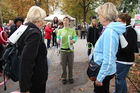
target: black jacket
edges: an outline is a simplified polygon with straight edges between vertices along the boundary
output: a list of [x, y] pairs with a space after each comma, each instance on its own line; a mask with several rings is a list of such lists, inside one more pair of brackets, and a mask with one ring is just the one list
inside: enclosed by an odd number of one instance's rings
[[29, 25], [27, 29], [20, 38], [17, 43], [18, 48], [21, 54], [20, 66], [19, 71], [19, 80], [20, 88], [21, 92], [29, 91], [31, 87], [33, 82], [37, 82], [35, 83], [37, 84], [47, 83], [46, 82], [48, 76], [48, 72], [47, 55], [47, 51], [46, 47], [42, 38], [41, 32], [34, 24], [30, 23], [26, 24]]
[[126, 32], [123, 34], [126, 39], [128, 43], [127, 47], [125, 48], [121, 48], [119, 44], [119, 49], [117, 55], [117, 59], [118, 61], [133, 62], [134, 60], [134, 53], [138, 51], [136, 51], [137, 49], [137, 35], [135, 30], [130, 26], [129, 25], [126, 29]]
[[90, 26], [87, 33], [87, 42], [89, 42], [93, 44], [93, 47], [95, 45], [96, 41], [97, 41], [99, 36], [98, 31], [99, 30], [95, 27], [92, 27]]
[[10, 32], [8, 36], [9, 37], [16, 31], [18, 27], [14, 24], [10, 27]]

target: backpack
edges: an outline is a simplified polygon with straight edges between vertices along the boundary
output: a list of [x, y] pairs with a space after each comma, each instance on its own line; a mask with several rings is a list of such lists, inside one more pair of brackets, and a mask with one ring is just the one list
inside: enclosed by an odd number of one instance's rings
[[11, 79], [15, 82], [19, 80], [19, 58], [20, 56], [17, 48], [15, 44], [9, 43], [5, 50], [3, 55], [2, 58], [4, 60], [4, 64], [3, 69], [4, 67], [4, 73], [7, 77]]
[[28, 26], [23, 25], [17, 29], [8, 39], [9, 39], [9, 41], [5, 49], [3, 54], [2, 59], [4, 62], [4, 67], [3, 65], [4, 72], [4, 76], [3, 74], [4, 78], [4, 90], [6, 90], [5, 76], [9, 77], [7, 78], [13, 80], [14, 82], [19, 81], [19, 68], [20, 60], [19, 62], [20, 57], [20, 53], [16, 45], [17, 40], [18, 40], [23, 33], [24, 33]]

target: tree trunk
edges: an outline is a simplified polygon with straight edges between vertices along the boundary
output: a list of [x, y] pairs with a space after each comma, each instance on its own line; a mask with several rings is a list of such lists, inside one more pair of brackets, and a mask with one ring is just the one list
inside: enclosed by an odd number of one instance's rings
[[34, 3], [37, 7], [38, 5], [38, 4], [36, 0], [34, 0]]
[[48, 0], [44, 0], [47, 2], [45, 2], [46, 6], [46, 13], [48, 17], [49, 15], [49, 11]]
[[123, 12], [124, 14], [126, 11], [126, 7], [124, 7]]
[[86, 0], [83, 0], [83, 22], [86, 22], [86, 7], [85, 2], [86, 4]]

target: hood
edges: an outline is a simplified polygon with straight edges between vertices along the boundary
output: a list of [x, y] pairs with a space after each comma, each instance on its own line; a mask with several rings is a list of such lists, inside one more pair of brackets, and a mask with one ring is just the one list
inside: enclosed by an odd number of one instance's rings
[[125, 32], [126, 30], [126, 25], [121, 23], [122, 22], [112, 22], [105, 28], [109, 28], [113, 29], [113, 31], [117, 32], [119, 35]]

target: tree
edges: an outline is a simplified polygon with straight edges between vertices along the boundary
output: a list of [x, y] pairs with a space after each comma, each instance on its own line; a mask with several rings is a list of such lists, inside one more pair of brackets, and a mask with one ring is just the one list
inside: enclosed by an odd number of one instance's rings
[[58, 4], [58, 1], [60, 0], [34, 0], [34, 4], [41, 7], [46, 10], [46, 14], [49, 15], [49, 13], [51, 13], [57, 8]]
[[0, 18], [1, 16], [2, 21], [7, 22], [11, 19], [14, 19], [17, 15], [17, 14], [11, 7], [11, 5], [9, 5], [9, 1], [5, 2], [5, 0], [0, 0], [1, 4], [0, 2], [0, 12], [1, 10], [0, 14], [1, 12]]
[[87, 13], [88, 13], [90, 9], [90, 5], [94, 5], [92, 4], [95, 3], [95, 0], [79, 0], [78, 5], [79, 3], [83, 10], [83, 22], [87, 21], [86, 20]]
[[62, 3], [60, 4], [61, 10], [62, 10], [64, 14], [68, 14], [72, 16], [73, 17], [75, 17], [79, 22], [81, 18], [81, 14], [79, 14], [83, 11], [82, 10], [76, 1], [77, 0], [61, 0]]
[[125, 12], [123, 13], [127, 12], [131, 13], [135, 12], [135, 10], [138, 6], [138, 0], [100, 0], [100, 3], [111, 2], [115, 5], [116, 5], [117, 8], [119, 12]]
[[5, 21], [12, 19], [15, 19], [15, 17], [20, 16], [24, 18], [25, 18], [30, 7], [34, 5], [37, 5], [45, 10], [47, 15], [52, 12], [57, 8], [59, 0], [0, 0], [0, 11], [2, 12], [4, 20]]
[[60, 1], [61, 0], [48, 0], [49, 12], [51, 13], [55, 11], [55, 9], [57, 9], [59, 5]]
[[138, 0], [123, 0], [121, 4], [119, 6], [119, 10], [125, 13], [126, 12], [133, 12], [138, 5]]
[[96, 1], [95, 3], [96, 0], [61, 0], [62, 2], [62, 3], [61, 7], [64, 12], [76, 18], [80, 23], [80, 19], [83, 19], [83, 22], [88, 21], [90, 21], [90, 15], [93, 15], [94, 13], [93, 9], [95, 9], [97, 5]]
[[116, 5], [117, 8], [119, 12], [124, 12], [125, 13], [126, 12], [130, 14], [132, 16], [134, 16], [138, 11], [137, 12], [138, 4], [138, 0], [102, 0], [102, 2], [108, 2], [109, 1]]

